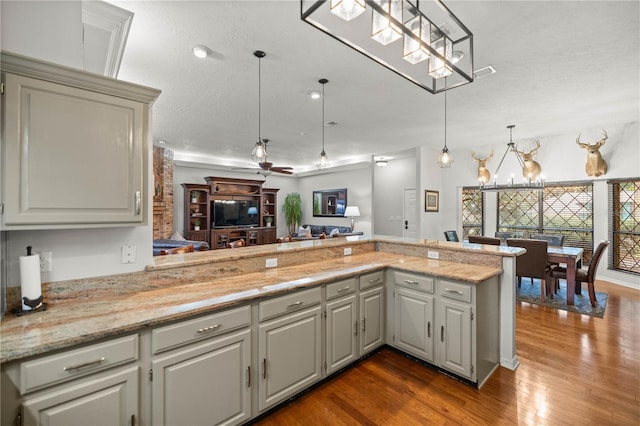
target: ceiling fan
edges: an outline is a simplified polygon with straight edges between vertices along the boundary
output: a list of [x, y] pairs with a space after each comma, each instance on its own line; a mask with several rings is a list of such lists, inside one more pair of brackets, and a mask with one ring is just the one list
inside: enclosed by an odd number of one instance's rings
[[265, 52], [258, 50], [252, 54], [258, 59], [258, 139], [251, 153], [252, 160], [257, 163], [260, 168], [257, 173], [266, 177], [273, 172], [285, 174], [293, 174], [293, 168], [291, 167], [273, 166], [273, 163], [267, 161], [267, 146], [269, 139], [261, 138], [261, 59], [267, 56]]
[[293, 168], [288, 166], [274, 166], [272, 162], [267, 161], [267, 145], [270, 139], [261, 139], [264, 146], [264, 153], [263, 160], [258, 163], [259, 168], [235, 168], [232, 170], [239, 170], [237, 171], [248, 170], [256, 170], [256, 173], [265, 176], [271, 175], [274, 172], [284, 174], [293, 174]]

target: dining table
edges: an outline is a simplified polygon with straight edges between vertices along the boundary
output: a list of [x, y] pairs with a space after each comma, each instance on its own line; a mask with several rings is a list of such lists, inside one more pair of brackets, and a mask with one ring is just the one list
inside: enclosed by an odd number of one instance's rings
[[551, 263], [561, 263], [567, 265], [566, 271], [567, 293], [567, 305], [574, 305], [574, 294], [581, 294], [581, 286], [576, 286], [576, 282], [575, 277], [577, 268], [581, 263], [584, 248], [565, 246], [548, 246], [547, 251], [547, 261]]

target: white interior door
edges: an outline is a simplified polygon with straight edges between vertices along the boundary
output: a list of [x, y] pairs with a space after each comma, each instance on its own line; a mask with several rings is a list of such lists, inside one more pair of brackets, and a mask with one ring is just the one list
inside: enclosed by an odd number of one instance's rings
[[416, 191], [414, 187], [413, 189], [404, 189], [403, 218], [402, 226], [403, 228], [403, 237], [413, 238], [417, 238], [417, 224]]

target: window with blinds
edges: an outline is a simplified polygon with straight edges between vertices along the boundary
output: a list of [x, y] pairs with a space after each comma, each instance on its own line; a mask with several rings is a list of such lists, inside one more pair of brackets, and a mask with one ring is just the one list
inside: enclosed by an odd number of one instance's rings
[[535, 233], [552, 234], [560, 234], [565, 236], [564, 245], [584, 248], [583, 262], [589, 263], [593, 253], [593, 184], [589, 182], [570, 182], [572, 183], [549, 184], [541, 191], [499, 191], [497, 198], [497, 231], [502, 232], [510, 232], [516, 236], [526, 238]]
[[608, 181], [609, 204], [610, 208], [609, 225], [610, 238], [609, 265], [611, 269], [640, 274], [640, 178]]
[[477, 188], [470, 187], [472, 188], [463, 188], [462, 193], [462, 222], [463, 236], [462, 240], [467, 240], [470, 235], [483, 235], [484, 198], [482, 192]]

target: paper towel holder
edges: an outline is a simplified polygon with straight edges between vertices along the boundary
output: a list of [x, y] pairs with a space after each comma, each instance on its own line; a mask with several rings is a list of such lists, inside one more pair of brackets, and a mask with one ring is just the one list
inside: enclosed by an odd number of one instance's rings
[[41, 294], [38, 298], [33, 300], [23, 296], [23, 303], [28, 306], [33, 308], [30, 310], [23, 310], [21, 306], [18, 306], [15, 310], [16, 316], [21, 316], [24, 314], [34, 313], [35, 312], [46, 311], [48, 305], [43, 301], [43, 297]]

